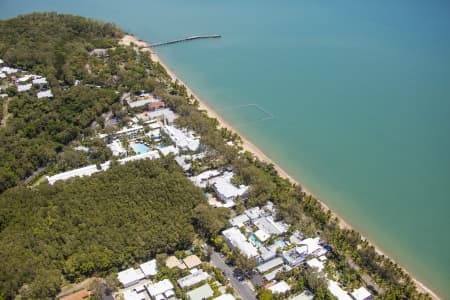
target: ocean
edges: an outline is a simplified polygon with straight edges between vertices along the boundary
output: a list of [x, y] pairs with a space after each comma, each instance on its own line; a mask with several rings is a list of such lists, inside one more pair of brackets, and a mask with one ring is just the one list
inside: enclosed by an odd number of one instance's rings
[[201, 40], [157, 48], [158, 53], [187, 84], [231, 124], [351, 224], [418, 278], [444, 298], [450, 299], [450, 217], [450, 112], [450, 1], [387, 0], [373, 1], [287, 0], [283, 1], [145, 0], [131, 1], [93, 0], [0, 0], [0, 19], [36, 11], [57, 11], [97, 18], [116, 23], [125, 30], [147, 41], [158, 42], [198, 34], [222, 34], [222, 39]]

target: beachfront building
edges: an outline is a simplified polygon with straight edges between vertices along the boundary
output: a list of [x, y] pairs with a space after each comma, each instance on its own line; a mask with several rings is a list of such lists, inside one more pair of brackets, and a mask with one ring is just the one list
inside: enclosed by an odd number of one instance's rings
[[202, 300], [207, 299], [213, 296], [215, 294], [209, 285], [210, 284], [206, 284], [188, 292], [187, 293], [188, 298], [191, 300]]
[[368, 300], [372, 299], [372, 296], [368, 290], [364, 287], [360, 287], [352, 292], [350, 295], [354, 300]]
[[289, 227], [287, 224], [281, 221], [274, 221], [273, 217], [271, 216], [267, 216], [256, 219], [253, 223], [258, 229], [262, 231], [268, 235], [280, 235], [288, 231]]
[[[46, 176], [47, 182], [52, 185], [57, 181], [62, 180], [67, 180], [75, 177], [79, 177], [90, 176], [95, 173], [102, 171], [108, 170], [110, 167], [110, 160], [100, 165], [100, 168], [97, 167], [97, 165], [91, 165], [81, 168], [61, 173], [57, 174], [53, 176]], [[158, 159], [159, 155], [157, 151], [149, 151], [149, 152], [133, 156], [128, 157], [118, 160], [119, 164], [123, 164], [127, 162], [132, 161], [144, 159]]]
[[162, 129], [169, 137], [172, 141], [179, 149], [194, 152], [198, 150], [200, 145], [200, 139], [195, 136], [194, 132], [186, 129], [181, 130], [173, 126], [169, 125], [163, 125]]
[[207, 280], [211, 277], [208, 273], [201, 270], [193, 269], [190, 274], [186, 276], [181, 278], [177, 281], [180, 288], [187, 288]]
[[147, 113], [147, 117], [153, 119], [160, 119], [162, 120], [164, 124], [171, 125], [175, 119], [176, 117], [175, 113], [170, 109], [168, 108], [163, 108], [165, 109], [160, 109], [153, 111]]
[[328, 280], [328, 289], [332, 295], [333, 295], [339, 300], [353, 300], [346, 291], [345, 291], [340, 287], [338, 283], [332, 280]]
[[320, 239], [321, 238], [318, 237], [314, 238], [308, 238], [301, 241], [298, 245], [298, 251], [306, 256], [312, 255], [316, 256], [320, 256], [325, 254], [327, 251], [325, 248], [320, 245]]
[[317, 258], [313, 258], [311, 259], [306, 261], [307, 266], [313, 269], [317, 269], [318, 272], [322, 272], [323, 271], [325, 267], [324, 262], [319, 260]]
[[215, 178], [221, 174], [221, 172], [217, 170], [208, 170], [201, 173], [196, 176], [189, 177], [189, 178], [196, 186], [205, 189], [209, 183], [211, 179]]
[[232, 207], [236, 205], [234, 201], [237, 197], [244, 198], [249, 187], [247, 186], [241, 185], [238, 187], [234, 185], [231, 181], [234, 174], [231, 172], [225, 172], [222, 176], [212, 179], [212, 185], [214, 190], [217, 196], [220, 200], [224, 202], [224, 207]]
[[258, 256], [258, 252], [257, 248], [247, 241], [246, 237], [244, 236], [238, 228], [234, 227], [228, 229], [223, 231], [222, 234], [224, 236], [225, 240], [230, 247], [239, 249], [242, 254], [248, 257], [254, 257]]

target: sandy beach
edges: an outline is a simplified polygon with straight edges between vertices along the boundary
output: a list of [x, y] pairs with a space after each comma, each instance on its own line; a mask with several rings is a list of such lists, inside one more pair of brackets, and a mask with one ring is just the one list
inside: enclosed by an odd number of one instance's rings
[[[155, 50], [149, 47], [148, 43], [132, 35], [127, 34], [121, 39], [120, 44], [129, 45], [132, 43], [142, 50], [151, 52], [150, 53], [152, 60], [160, 63], [166, 70], [173, 81], [178, 80], [178, 82], [186, 87], [187, 92], [198, 100], [200, 109], [206, 111], [209, 116], [218, 120], [220, 126], [238, 134], [242, 139], [242, 143], [243, 149], [252, 153], [260, 160], [269, 163], [273, 164], [279, 175], [283, 178], [287, 179], [293, 183], [302, 187], [302, 191], [307, 195], [310, 195], [317, 199], [321, 205], [326, 210], [330, 210], [333, 216], [337, 218], [339, 222], [339, 226], [344, 229], [354, 229], [359, 232], [354, 226], [352, 226], [341, 217], [329, 208], [329, 207], [302, 184], [290, 175], [281, 167], [250, 141], [241, 133], [234, 128], [213, 109], [186, 84], [164, 63], [155, 51]], [[440, 297], [436, 294], [424, 284], [418, 280], [404, 268], [402, 269], [408, 274], [409, 274], [415, 283], [418, 290], [423, 293], [427, 293], [434, 299], [440, 300]], [[390, 257], [377, 246], [369, 238], [362, 237], [375, 247], [376, 251], [380, 254]]]

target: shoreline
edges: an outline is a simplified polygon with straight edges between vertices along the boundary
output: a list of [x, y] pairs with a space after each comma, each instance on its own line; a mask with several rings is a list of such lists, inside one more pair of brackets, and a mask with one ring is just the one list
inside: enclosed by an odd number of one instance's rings
[[[397, 263], [392, 257], [385, 252], [372, 241], [361, 234], [361, 231], [356, 229], [356, 226], [352, 226], [321, 200], [317, 197], [300, 182], [293, 177], [277, 163], [262, 151], [240, 132], [233, 127], [200, 97], [182, 80], [169, 67], [158, 55], [155, 50], [150, 47], [148, 43], [132, 35], [126, 33], [119, 43], [130, 46], [130, 43], [134, 43], [137, 47], [150, 53], [152, 60], [161, 64], [173, 81], [178, 80], [179, 83], [185, 86], [188, 95], [191, 95], [199, 101], [199, 110], [205, 110], [209, 117], [217, 119], [220, 127], [227, 129], [238, 134], [242, 140], [242, 146], [245, 151], [251, 152], [254, 156], [260, 160], [273, 165], [279, 176], [290, 181], [293, 184], [301, 186], [302, 190], [306, 195], [314, 197], [325, 211], [330, 210], [332, 217], [338, 219], [338, 226], [342, 229], [354, 230], [360, 233], [362, 238], [375, 248], [375, 251], [379, 254], [387, 257], [394, 262]], [[399, 265], [403, 271], [410, 276], [416, 287], [419, 292], [429, 294], [433, 299], [440, 300], [442, 299], [423, 283], [416, 278], [400, 264]]]

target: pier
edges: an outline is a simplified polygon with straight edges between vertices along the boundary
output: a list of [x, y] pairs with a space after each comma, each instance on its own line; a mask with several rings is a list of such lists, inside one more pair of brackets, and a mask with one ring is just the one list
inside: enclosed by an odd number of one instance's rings
[[150, 44], [150, 47], [156, 47], [160, 46], [173, 44], [182, 42], [195, 40], [200, 39], [210, 39], [219, 38], [222, 36], [220, 35], [197, 35], [193, 36], [190, 36], [185, 38], [173, 40], [165, 42], [156, 43]]

